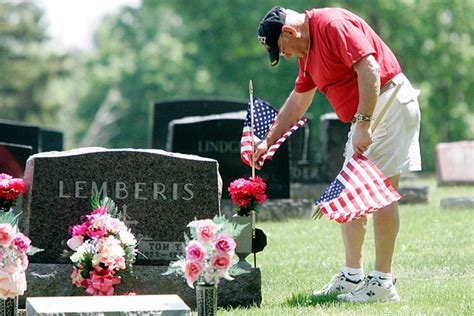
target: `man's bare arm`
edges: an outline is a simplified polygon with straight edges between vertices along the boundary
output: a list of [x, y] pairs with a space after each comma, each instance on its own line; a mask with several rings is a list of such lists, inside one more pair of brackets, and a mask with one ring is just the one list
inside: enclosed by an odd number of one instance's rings
[[[367, 116], [372, 116], [377, 101], [380, 90], [380, 66], [372, 55], [368, 55], [357, 62], [354, 66], [354, 70], [356, 71], [358, 78], [359, 100], [357, 112]], [[370, 127], [370, 121], [357, 121], [352, 141], [354, 151], [360, 154], [364, 153], [372, 142], [369, 129]]]

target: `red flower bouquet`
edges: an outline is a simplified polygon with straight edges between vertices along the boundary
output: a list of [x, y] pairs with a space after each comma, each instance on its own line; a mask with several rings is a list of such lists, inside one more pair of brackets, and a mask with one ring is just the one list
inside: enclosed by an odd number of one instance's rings
[[267, 197], [265, 193], [266, 185], [260, 177], [256, 176], [248, 179], [240, 178], [230, 183], [228, 190], [231, 196], [232, 200], [236, 206], [235, 210], [238, 215], [243, 216], [248, 216], [251, 210], [258, 212], [260, 204], [264, 202]]
[[21, 193], [24, 193], [25, 191], [24, 181], [22, 179], [16, 178], [4, 173], [0, 173], [0, 211], [7, 211], [16, 204], [17, 199]]

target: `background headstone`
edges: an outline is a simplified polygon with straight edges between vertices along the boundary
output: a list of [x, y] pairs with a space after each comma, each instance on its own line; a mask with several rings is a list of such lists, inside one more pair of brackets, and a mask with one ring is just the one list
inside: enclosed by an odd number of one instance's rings
[[32, 153], [32, 147], [30, 146], [14, 144], [0, 142], [0, 173], [5, 173], [10, 175], [16, 178], [21, 178], [23, 177], [27, 159]]
[[311, 141], [311, 121], [308, 117], [308, 122], [292, 134], [288, 139], [290, 151], [290, 177], [291, 183], [314, 183], [323, 181], [325, 174], [321, 174], [320, 163], [315, 160], [312, 154]]
[[41, 151], [41, 144], [42, 140], [40, 131], [40, 127], [18, 122], [11, 121], [5, 120], [0, 120], [0, 142], [22, 145], [31, 146], [32, 150], [32, 153], [37, 153]]
[[427, 203], [430, 201], [429, 190], [429, 185], [401, 185], [397, 192], [403, 197], [399, 201], [400, 204], [410, 204]]
[[468, 209], [474, 209], [474, 197], [472, 196], [470, 197], [453, 197], [445, 198], [441, 199], [440, 203], [440, 207], [444, 209], [451, 209], [455, 208]]
[[344, 161], [343, 155], [348, 136], [350, 129], [350, 124], [341, 122], [337, 117], [335, 113], [328, 113], [320, 116], [320, 139], [321, 167], [320, 165], [321, 174], [327, 182], [332, 182], [342, 168]]
[[[247, 178], [251, 176], [251, 168], [242, 162], [240, 156], [240, 143], [246, 111], [214, 115], [190, 117], [171, 121], [169, 127], [167, 147], [167, 151], [189, 154], [193, 154], [214, 159], [219, 162], [219, 171], [223, 181], [223, 199], [230, 199], [227, 189], [231, 182], [242, 177]], [[289, 198], [290, 194], [288, 145], [286, 141], [280, 147], [271, 160], [266, 161], [264, 167], [261, 171], [257, 170], [256, 175], [262, 177], [267, 184], [266, 195], [271, 199], [280, 199]]]
[[189, 155], [172, 154], [159, 150], [140, 150], [124, 149], [108, 150], [101, 148], [85, 148], [73, 151], [42, 153], [31, 156], [27, 163], [25, 178], [27, 189], [27, 199], [24, 205], [24, 231], [34, 241], [36, 246], [46, 250], [31, 257], [31, 262], [44, 263], [69, 262], [60, 256], [66, 247], [65, 242], [69, 237], [68, 228], [81, 223], [81, 217], [90, 211], [90, 199], [92, 192], [100, 192], [112, 198], [125, 216], [126, 222], [140, 242], [137, 249], [148, 257], [138, 256], [138, 264], [166, 264], [182, 252], [183, 233], [186, 229], [186, 225], [195, 218], [201, 219], [210, 218], [219, 213], [219, 179], [217, 161]]
[[53, 129], [45, 128], [40, 128], [40, 132], [42, 141], [41, 146], [41, 152], [56, 151], [62, 151], [63, 149], [64, 139], [63, 134], [61, 131]]
[[436, 166], [438, 183], [443, 184], [474, 184], [474, 141], [460, 141], [462, 142], [441, 143], [436, 146], [436, 157], [437, 161]]
[[161, 149], [165, 149], [168, 136], [168, 124], [173, 120], [191, 116], [202, 116], [214, 114], [220, 114], [241, 111], [247, 109], [247, 105], [245, 102], [220, 98], [204, 98], [202, 99], [191, 99], [167, 101], [159, 101], [154, 103], [151, 144], [151, 148]]

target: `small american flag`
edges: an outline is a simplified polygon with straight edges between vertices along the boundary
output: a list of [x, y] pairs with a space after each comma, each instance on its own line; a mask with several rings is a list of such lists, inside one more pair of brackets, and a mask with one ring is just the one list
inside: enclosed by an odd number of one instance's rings
[[356, 153], [352, 157], [344, 166], [336, 178], [326, 190], [319, 200], [315, 202], [318, 208], [330, 219], [342, 223], [356, 219], [371, 213], [400, 199], [401, 197], [377, 167], [366, 157]]
[[[254, 144], [256, 144], [265, 137], [267, 133], [273, 124], [279, 112], [269, 104], [264, 101], [254, 97]], [[246, 120], [245, 119], [241, 142], [241, 160], [248, 165], [250, 165], [250, 157], [253, 151], [250, 124], [251, 126], [251, 116], [250, 101], [248, 104]], [[303, 117], [269, 148], [265, 154], [261, 156], [258, 162], [260, 166], [263, 166], [265, 160], [272, 158], [274, 154], [283, 142], [296, 130], [307, 122], [307, 118]]]

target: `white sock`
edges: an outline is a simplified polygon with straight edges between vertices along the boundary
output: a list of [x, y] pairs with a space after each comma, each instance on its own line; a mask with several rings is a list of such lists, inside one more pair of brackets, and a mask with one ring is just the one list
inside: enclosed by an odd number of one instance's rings
[[374, 270], [373, 270], [371, 274], [370, 275], [377, 278], [382, 285], [388, 285], [392, 284], [392, 274], [390, 273], [386, 273]]
[[358, 281], [363, 279], [364, 277], [364, 272], [363, 268], [357, 269], [346, 267], [344, 267], [343, 272], [345, 277], [350, 280], [353, 281]]

